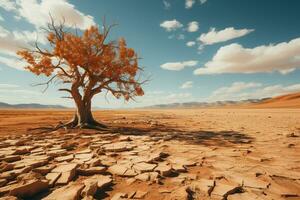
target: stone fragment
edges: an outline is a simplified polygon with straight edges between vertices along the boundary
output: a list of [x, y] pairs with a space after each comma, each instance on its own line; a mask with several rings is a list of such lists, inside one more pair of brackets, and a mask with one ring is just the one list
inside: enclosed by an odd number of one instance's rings
[[0, 197], [0, 200], [18, 200], [18, 198], [14, 196], [7, 196], [3, 197]]
[[84, 187], [85, 187], [83, 183], [72, 182], [67, 185], [55, 190], [43, 199], [44, 200], [61, 200], [59, 199], [68, 200], [78, 200], [80, 199], [80, 195]]
[[45, 178], [49, 181], [49, 186], [53, 187], [55, 183], [61, 175], [61, 173], [51, 172], [52, 173], [48, 173]]
[[7, 180], [5, 179], [0, 179], [0, 187], [2, 187], [6, 185], [7, 184]]
[[160, 174], [160, 175], [164, 176], [168, 176], [172, 174], [172, 167], [166, 163], [159, 163], [157, 167], [156, 166], [155, 171], [159, 172]]
[[245, 193], [238, 193], [230, 195], [227, 198], [227, 200], [249, 200], [262, 199], [260, 198], [256, 195], [256, 194], [248, 192], [243, 192]]
[[49, 166], [44, 166], [33, 169], [31, 170], [34, 172], [42, 174], [40, 175], [45, 175], [49, 173], [51, 170], [55, 168], [55, 165], [47, 165]]
[[134, 167], [134, 170], [139, 172], [141, 173], [146, 172], [150, 172], [154, 170], [157, 165], [156, 164], [152, 164], [141, 162], [142, 163], [138, 163], [134, 164], [133, 169]]
[[124, 165], [116, 164], [108, 168], [108, 170], [111, 174], [120, 175], [118, 176], [123, 176], [127, 170], [128, 168]]
[[92, 152], [92, 150], [88, 148], [77, 152], [75, 153], [77, 154], [88, 154]]
[[93, 158], [93, 154], [92, 153], [88, 153], [86, 154], [75, 154], [75, 158], [84, 162], [86, 162], [92, 159]]
[[97, 167], [92, 167], [84, 169], [82, 168], [78, 168], [77, 171], [79, 175], [81, 175], [88, 176], [96, 174], [100, 174], [106, 171], [106, 168], [104, 167], [99, 166]]
[[185, 167], [194, 166], [198, 163], [196, 161], [190, 160], [186, 158], [182, 157], [173, 157], [168, 160], [173, 164], [176, 164], [184, 166]]
[[76, 169], [78, 166], [79, 165], [75, 163], [71, 163], [69, 164], [63, 164], [59, 165], [50, 172], [62, 173], [61, 174], [61, 175], [57, 181], [56, 182], [57, 185], [62, 184], [66, 184], [70, 182], [75, 177], [76, 173]]
[[149, 173], [144, 173], [140, 174], [136, 176], [135, 175], [135, 179], [142, 181], [149, 181], [150, 180], [150, 176]]
[[48, 156], [59, 157], [57, 156], [62, 156], [67, 154], [67, 151], [64, 149], [53, 149], [55, 150], [51, 150], [46, 153]]
[[4, 163], [3, 161], [0, 165], [0, 173], [3, 172], [8, 171], [14, 169], [14, 164], [8, 163], [4, 161]]
[[93, 167], [101, 165], [102, 163], [100, 159], [101, 158], [94, 158], [86, 162], [85, 163], [91, 167]]
[[175, 170], [173, 171], [180, 172], [186, 172], [187, 170], [183, 165], [179, 164], [172, 164], [171, 166], [173, 167], [171, 168]]
[[225, 184], [223, 183], [219, 183], [217, 182], [211, 193], [211, 196], [214, 197], [222, 197], [226, 199], [228, 195], [234, 194], [235, 193], [239, 193], [243, 192], [243, 188], [241, 186]]
[[13, 180], [18, 174], [15, 173], [15, 171], [8, 171], [6, 172], [0, 173], [0, 179], [5, 179], [9, 181]]
[[83, 182], [85, 186], [81, 193], [82, 198], [83, 197], [94, 196], [97, 191], [98, 187], [97, 184], [97, 180], [95, 179], [87, 179], [83, 181]]
[[96, 178], [98, 182], [97, 183], [98, 188], [100, 189], [109, 185], [114, 181], [112, 180], [111, 176], [97, 175], [95, 175], [95, 179]]
[[58, 162], [68, 162], [73, 160], [74, 159], [74, 155], [72, 154], [68, 155], [59, 157], [56, 157], [54, 160]]
[[106, 144], [102, 146], [105, 151], [112, 152], [116, 152], [129, 151], [135, 148], [136, 147], [135, 145], [128, 142], [116, 142], [118, 143]]
[[140, 190], [136, 191], [135, 195], [134, 196], [135, 199], [142, 199], [146, 197], [144, 196], [146, 196], [148, 192], [144, 191], [138, 191]]
[[113, 157], [104, 156], [100, 156], [101, 164], [107, 166], [111, 166], [115, 164], [116, 163], [116, 159], [112, 158]]
[[43, 177], [38, 174], [34, 173], [31, 173], [27, 174], [23, 175], [25, 176], [20, 177], [20, 183], [19, 181], [16, 185], [12, 185], [12, 187], [10, 190], [9, 195], [15, 196], [21, 198], [25, 198], [32, 197], [37, 194], [43, 191], [48, 190], [48, 183], [47, 181], [43, 179]]
[[4, 156], [6, 157], [2, 158], [3, 161], [7, 162], [11, 163], [9, 162], [14, 162], [22, 159], [21, 158], [19, 155], [10, 155], [8, 156]]
[[120, 200], [126, 198], [127, 198], [128, 195], [125, 193], [117, 193], [109, 200]]

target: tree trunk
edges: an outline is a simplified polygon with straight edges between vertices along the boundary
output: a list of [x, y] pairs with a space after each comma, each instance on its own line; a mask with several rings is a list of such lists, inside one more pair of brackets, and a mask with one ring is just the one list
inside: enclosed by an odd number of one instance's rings
[[88, 128], [96, 128], [94, 129], [106, 128], [106, 125], [103, 124], [96, 121], [93, 117], [91, 109], [91, 99], [90, 99], [86, 101], [76, 101], [76, 111], [74, 116], [72, 120], [68, 123], [71, 127]]

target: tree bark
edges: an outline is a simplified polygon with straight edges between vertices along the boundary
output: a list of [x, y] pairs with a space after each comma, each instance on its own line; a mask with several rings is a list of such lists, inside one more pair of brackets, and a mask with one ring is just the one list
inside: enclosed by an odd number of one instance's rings
[[107, 126], [103, 124], [96, 121], [93, 116], [91, 108], [91, 99], [89, 99], [85, 101], [79, 100], [75, 101], [76, 107], [76, 111], [73, 118], [67, 125], [69, 125], [69, 127], [76, 128], [74, 127], [83, 128], [96, 128], [94, 129], [106, 128]]

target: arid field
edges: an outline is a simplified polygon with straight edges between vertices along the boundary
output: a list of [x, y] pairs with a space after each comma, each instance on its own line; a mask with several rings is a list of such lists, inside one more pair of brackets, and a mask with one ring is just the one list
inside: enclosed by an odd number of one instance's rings
[[53, 132], [47, 132], [43, 129], [30, 130], [36, 128], [54, 126], [60, 121], [66, 122], [72, 117], [73, 111], [69, 110], [0, 110], [0, 162], [0, 196], [17, 196], [21, 199], [128, 199], [206, 199], [250, 200], [255, 199], [300, 199], [300, 109], [215, 109], [137, 110], [116, 110], [94, 111], [95, 118], [110, 126], [108, 131], [82, 130], [60, 130]]

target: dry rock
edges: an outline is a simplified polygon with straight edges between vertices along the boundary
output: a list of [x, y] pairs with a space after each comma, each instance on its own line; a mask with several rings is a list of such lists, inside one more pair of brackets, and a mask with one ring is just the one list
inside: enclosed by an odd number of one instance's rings
[[86, 169], [80, 168], [77, 169], [78, 174], [81, 175], [90, 176], [88, 175], [100, 174], [106, 171], [106, 168], [104, 167], [99, 166], [97, 167], [91, 167]]
[[60, 171], [59, 173], [53, 172], [49, 173], [48, 173], [45, 178], [49, 181], [49, 186], [53, 187], [55, 183], [61, 175]]
[[65, 186], [55, 190], [43, 199], [44, 200], [78, 200], [80, 199], [80, 195], [85, 186], [84, 185], [83, 183], [72, 182]]
[[150, 172], [154, 170], [157, 165], [155, 164], [151, 164], [143, 162], [135, 164], [134, 163], [133, 169], [134, 167], [134, 170], [139, 172], [141, 173], [146, 172]]

